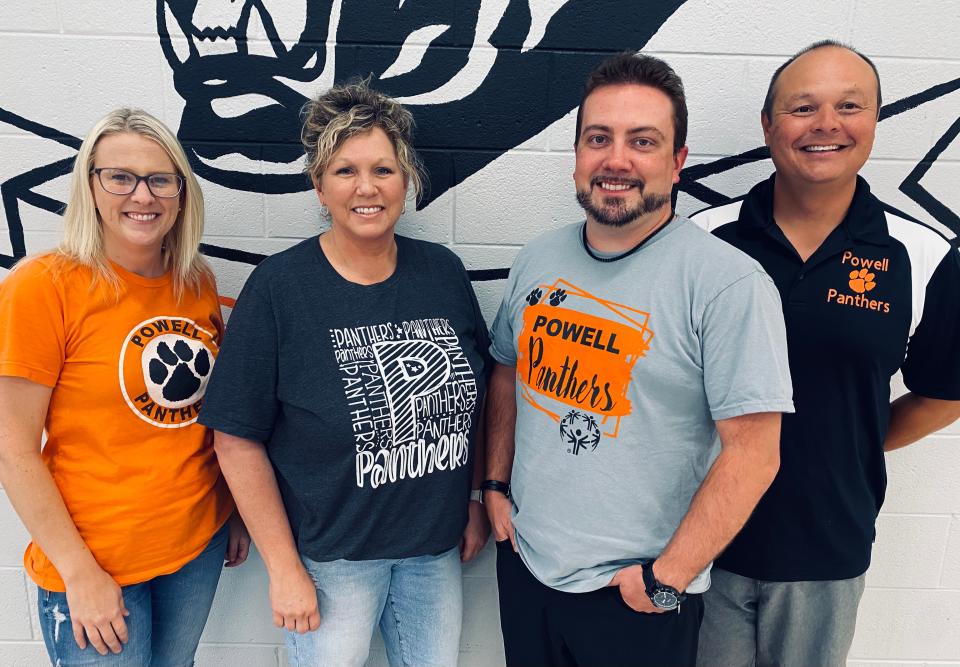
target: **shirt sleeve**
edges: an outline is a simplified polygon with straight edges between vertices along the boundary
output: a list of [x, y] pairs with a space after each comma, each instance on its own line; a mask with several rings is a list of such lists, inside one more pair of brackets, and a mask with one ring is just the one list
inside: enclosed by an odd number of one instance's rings
[[516, 340], [512, 318], [512, 305], [515, 297], [517, 268], [520, 261], [516, 261], [510, 271], [499, 308], [490, 330], [490, 353], [495, 361], [508, 366], [515, 366], [517, 361]]
[[909, 341], [907, 355], [901, 369], [905, 385], [910, 391], [925, 397], [946, 400], [960, 400], [960, 253], [952, 246], [931, 277], [927, 287], [921, 320]]
[[263, 443], [270, 440], [278, 410], [277, 386], [278, 368], [278, 335], [277, 324], [268, 288], [256, 270], [248, 280], [239, 297], [226, 328], [223, 344], [216, 361], [199, 418], [199, 422], [210, 428], [238, 437]]
[[788, 360], [785, 328], [779, 295], [771, 279], [762, 271], [754, 271], [723, 289], [705, 308], [700, 327], [704, 385], [713, 420], [721, 420], [746, 414], [764, 412], [793, 412], [792, 389]]
[[0, 284], [0, 369], [0, 375], [20, 377], [48, 387], [56, 385], [66, 357], [66, 333], [62, 295], [46, 263], [39, 260], [33, 260], [10, 273]]

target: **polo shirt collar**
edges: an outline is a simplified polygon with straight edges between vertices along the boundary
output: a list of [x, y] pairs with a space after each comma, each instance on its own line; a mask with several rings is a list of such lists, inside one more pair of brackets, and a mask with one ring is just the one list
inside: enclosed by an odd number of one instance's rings
[[[871, 194], [869, 184], [858, 174], [855, 192], [849, 209], [840, 226], [847, 237], [854, 241], [879, 245], [889, 245], [889, 234], [883, 207], [877, 198]], [[757, 184], [746, 195], [740, 210], [738, 224], [751, 233], [764, 234], [770, 232], [769, 228], [775, 225], [773, 214], [774, 173], [768, 179]]]

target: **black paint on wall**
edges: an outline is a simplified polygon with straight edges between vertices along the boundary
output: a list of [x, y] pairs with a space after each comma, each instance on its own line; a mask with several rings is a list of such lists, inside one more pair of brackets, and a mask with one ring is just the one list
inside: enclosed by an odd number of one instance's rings
[[[627, 49], [639, 50], [685, 0], [569, 0], [551, 16], [543, 36], [534, 47], [522, 50], [533, 22], [527, 0], [510, 0], [490, 36], [476, 34], [483, 20], [480, 0], [385, 2], [381, 0], [299, 0], [306, 4], [305, 26], [298, 42], [289, 48], [272, 27], [272, 18], [257, 0], [246, 0], [233, 28], [199, 26], [193, 18], [195, 0], [157, 0], [158, 31], [165, 57], [173, 71], [175, 87], [185, 104], [178, 135], [190, 153], [192, 165], [200, 176], [233, 189], [272, 193], [298, 192], [311, 186], [298, 169], [304, 152], [299, 141], [299, 111], [307, 98], [292, 87], [294, 81], [308, 84], [332, 73], [336, 83], [369, 76], [373, 87], [405, 100], [416, 121], [415, 142], [427, 169], [430, 185], [420, 209], [508, 150], [528, 140], [577, 106], [587, 72], [605, 55]], [[428, 26], [449, 26], [429, 44], [417, 68], [396, 76], [385, 76], [410, 35]], [[471, 55], [494, 58], [483, 80], [457, 86], [446, 102], [417, 102], [458, 77], [468, 66]], [[270, 103], [237, 116], [225, 117], [213, 109], [218, 100], [253, 93], [271, 99]], [[286, 174], [263, 174], [256, 170], [224, 169], [213, 162], [230, 155], [291, 167]], [[252, 14], [259, 15], [275, 55], [250, 55], [246, 38]], [[213, 34], [238, 41], [236, 53], [201, 55], [199, 48]], [[182, 57], [172, 39], [189, 44], [189, 56]], [[324, 43], [335, 28], [336, 46], [328, 53]], [[340, 20], [331, 28], [330, 16], [337, 10]], [[175, 20], [168, 21], [165, 6], [169, 5]]]
[[[432, 185], [420, 209], [509, 150], [531, 138], [577, 106], [586, 74], [602, 57], [626, 49], [639, 50], [685, 0], [567, 0], [550, 18], [539, 40], [524, 47], [534, 21], [527, 1], [509, 0], [501, 16], [484, 17], [480, 0], [383, 2], [379, 0], [296, 0], [304, 5], [303, 29], [295, 36], [283, 35], [260, 0], [235, 0], [236, 16], [220, 25], [196, 25], [196, 0], [156, 0], [158, 36], [184, 108], [178, 133], [199, 176], [231, 189], [275, 194], [307, 190], [311, 186], [300, 172], [299, 111], [311, 86], [369, 76], [374, 86], [407, 102], [417, 121], [416, 142]], [[64, 204], [35, 191], [40, 186], [70, 171], [72, 157], [31, 168], [0, 185], [12, 252], [0, 257], [0, 267], [9, 267], [26, 253], [20, 204], [26, 204], [59, 214]], [[921, 185], [922, 178], [960, 133], [960, 119], [956, 120], [900, 185], [900, 190], [955, 233], [960, 233], [960, 217]], [[684, 169], [673, 197], [682, 192], [711, 206], [731, 200], [703, 183], [710, 176], [770, 157], [764, 146]], [[960, 79], [954, 79], [888, 104], [881, 111], [881, 121], [959, 90]], [[394, 75], [391, 70], [409, 37], [434, 25], [443, 29], [427, 46], [415, 68]], [[0, 108], [0, 126], [7, 124], [74, 149], [81, 143], [77, 138]], [[247, 264], [257, 264], [265, 255], [204, 243], [205, 254]], [[263, 105], [241, 114], [222, 113], [224, 100], [241, 95], [258, 95]], [[247, 31], [256, 20], [262, 27], [273, 54], [252, 53]], [[506, 278], [507, 268], [491, 267], [470, 272], [474, 281]], [[472, 71], [471, 54], [490, 58], [480, 76], [464, 82], [463, 73]], [[236, 50], [210, 54], [210, 45], [227, 45], [232, 39]], [[262, 173], [261, 163], [285, 173]], [[454, 93], [442, 94], [452, 80]]]

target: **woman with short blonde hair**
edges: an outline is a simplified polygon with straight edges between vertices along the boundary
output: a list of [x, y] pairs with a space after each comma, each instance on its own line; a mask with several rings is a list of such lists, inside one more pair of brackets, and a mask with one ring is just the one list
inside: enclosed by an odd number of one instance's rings
[[360, 667], [367, 661], [372, 633], [379, 627], [391, 666], [446, 667], [457, 663], [462, 612], [461, 566], [482, 548], [490, 532], [481, 506], [470, 493], [482, 479], [482, 439], [478, 433], [489, 362], [487, 329], [462, 261], [447, 248], [394, 233], [411, 191], [419, 195], [421, 181], [411, 140], [412, 116], [399, 103], [361, 83], [335, 87], [310, 102], [303, 111], [306, 166], [330, 229], [264, 261], [251, 275], [237, 303], [201, 420], [216, 431], [215, 444], [223, 469], [267, 566], [274, 623], [286, 629], [290, 665]]

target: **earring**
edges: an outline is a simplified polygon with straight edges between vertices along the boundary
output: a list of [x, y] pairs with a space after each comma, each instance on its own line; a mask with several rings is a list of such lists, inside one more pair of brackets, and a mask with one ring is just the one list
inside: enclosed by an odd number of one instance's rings
[[401, 216], [403, 214], [405, 214], [406, 210], [406, 203], [404, 202], [401, 212]]
[[330, 212], [328, 206], [324, 204], [322, 204], [320, 208], [320, 213], [321, 217], [325, 219], [329, 219], [330, 217]]

